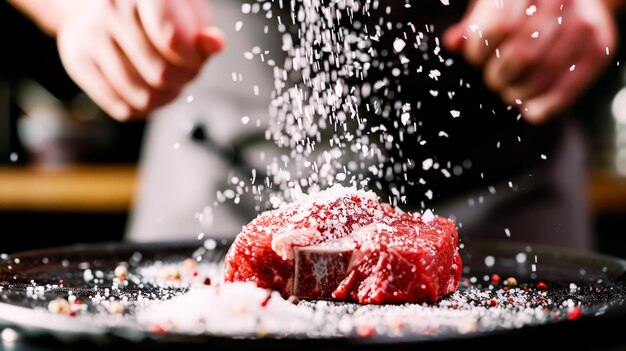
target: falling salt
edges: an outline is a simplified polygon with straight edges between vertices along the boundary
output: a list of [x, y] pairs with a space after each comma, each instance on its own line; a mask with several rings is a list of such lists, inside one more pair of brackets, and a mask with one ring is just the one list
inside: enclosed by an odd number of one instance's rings
[[526, 13], [528, 16], [532, 16], [537, 12], [537, 8], [536, 5], [531, 5], [526, 9]]
[[190, 103], [194, 101], [194, 96], [192, 95], [190, 95], [186, 97], [186, 102], [189, 103]]
[[243, 22], [241, 21], [237, 21], [235, 25], [235, 29], [237, 32], [241, 31], [241, 30], [243, 27]]
[[539, 37], [539, 33], [540, 32], [536, 31], [532, 33], [531, 36], [531, 37], [535, 39]]
[[393, 44], [394, 50], [398, 53], [403, 51], [406, 46], [406, 42], [403, 40], [399, 38], [396, 38]]
[[433, 159], [429, 158], [422, 162], [422, 166], [423, 170], [427, 171], [428, 170], [432, 168], [434, 163]]
[[217, 246], [217, 242], [213, 239], [208, 239], [206, 240], [205, 240], [203, 245], [205, 249], [210, 250], [214, 250]]
[[569, 71], [572, 72], [575, 70], [576, 66], [575, 64], [574, 64], [570, 66]]
[[410, 121], [410, 114], [408, 113], [403, 113], [401, 116], [401, 121], [404, 126], [408, 125]]
[[250, 117], [248, 116], [245, 116], [241, 117], [241, 122], [243, 125], [247, 125], [250, 121]]
[[453, 118], [457, 118], [460, 117], [460, 111], [452, 110], [451, 109], [450, 114], [451, 114]]
[[433, 194], [432, 190], [427, 190], [425, 194], [426, 197], [430, 200], [432, 200], [433, 196]]
[[12, 152], [9, 157], [10, 161], [14, 163], [18, 161], [18, 154], [16, 152]]
[[486, 256], [484, 260], [485, 265], [488, 267], [493, 267], [495, 263], [495, 258], [492, 256]]
[[505, 228], [504, 230], [507, 237], [511, 237], [511, 233], [509, 228]]

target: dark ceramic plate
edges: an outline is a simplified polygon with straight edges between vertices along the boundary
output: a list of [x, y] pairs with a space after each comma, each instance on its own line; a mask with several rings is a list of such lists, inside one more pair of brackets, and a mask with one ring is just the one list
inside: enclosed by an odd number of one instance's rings
[[[464, 277], [476, 277], [478, 281], [465, 284], [487, 286], [483, 278], [498, 273], [501, 277], [514, 276], [521, 285], [535, 286], [539, 280], [546, 282], [552, 289], [551, 293], [554, 300], [566, 299], [569, 284], [574, 283], [580, 288], [576, 298], [586, 310], [581, 318], [574, 320], [563, 319], [511, 330], [479, 331], [467, 334], [407, 335], [392, 338], [386, 337], [304, 338], [300, 337], [272, 338], [250, 338], [209, 335], [151, 334], [130, 323], [108, 324], [90, 323], [88, 318], [75, 319], [52, 315], [42, 318], [42, 309], [54, 296], [66, 296], [70, 290], [78, 297], [85, 297], [92, 293], [93, 284], [87, 284], [83, 276], [85, 268], [111, 272], [119, 262], [129, 262], [132, 269], [158, 260], [180, 261], [193, 255], [201, 255], [206, 262], [221, 262], [230, 242], [217, 240], [213, 250], [199, 249], [199, 242], [140, 244], [123, 243], [73, 246], [15, 254], [0, 261], [0, 325], [12, 330], [2, 334], [2, 343], [15, 343], [19, 346], [34, 345], [35, 349], [111, 349], [115, 348], [152, 349], [207, 349], [211, 346], [256, 349], [321, 349], [356, 349], [385, 347], [404, 348], [427, 347], [432, 348], [469, 347], [504, 348], [508, 345], [535, 347], [549, 345], [599, 348], [606, 346], [626, 345], [623, 334], [610, 331], [626, 324], [626, 261], [610, 257], [546, 247], [529, 247], [507, 243], [466, 243], [461, 251], [464, 259]], [[39, 285], [57, 285], [61, 280], [64, 286], [48, 291], [42, 299], [26, 298], [28, 286], [35, 282]], [[130, 287], [124, 293], [130, 293], [139, 287]], [[579, 337], [594, 334], [593, 338]]]

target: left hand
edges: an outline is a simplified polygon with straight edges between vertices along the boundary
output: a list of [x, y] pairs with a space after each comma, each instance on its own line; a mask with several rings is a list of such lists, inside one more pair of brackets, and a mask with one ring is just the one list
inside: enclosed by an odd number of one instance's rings
[[[474, 0], [461, 22], [448, 29], [444, 36], [444, 44], [450, 52], [462, 54], [471, 64], [484, 68], [484, 80], [487, 86], [501, 97], [504, 102], [519, 107], [524, 118], [531, 123], [541, 123], [571, 107], [609, 63], [616, 47], [616, 22], [612, 13], [611, 0], [504, 0], [500, 2], [492, 0]], [[498, 8], [496, 3], [502, 3], [504, 7]], [[531, 6], [536, 6], [536, 12]]]

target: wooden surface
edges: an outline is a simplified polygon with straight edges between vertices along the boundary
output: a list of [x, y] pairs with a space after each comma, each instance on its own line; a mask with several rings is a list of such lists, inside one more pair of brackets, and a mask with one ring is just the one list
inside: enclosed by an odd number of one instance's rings
[[589, 198], [591, 207], [595, 214], [626, 214], [626, 177], [617, 174], [611, 170], [599, 170], [591, 173], [589, 180]]
[[74, 166], [55, 169], [46, 169], [26, 167], [0, 167], [0, 210], [23, 211], [80, 212], [125, 212], [129, 210], [132, 204], [137, 182], [137, 172], [134, 166], [108, 166]]
[[[0, 210], [9, 211], [94, 212], [124, 212], [131, 209], [138, 180], [137, 169], [133, 166], [77, 166], [54, 169], [44, 169], [28, 167], [0, 167]], [[589, 191], [590, 206], [595, 213], [626, 214], [626, 178], [618, 175], [611, 171], [595, 171], [590, 174]]]

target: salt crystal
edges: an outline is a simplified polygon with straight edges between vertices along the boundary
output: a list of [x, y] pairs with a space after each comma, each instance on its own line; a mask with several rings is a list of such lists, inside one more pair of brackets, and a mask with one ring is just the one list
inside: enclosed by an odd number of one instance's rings
[[434, 162], [433, 159], [429, 158], [422, 162], [422, 166], [423, 170], [427, 171], [428, 170], [431, 168], [432, 168]]
[[451, 109], [450, 114], [451, 114], [453, 118], [457, 118], [460, 117], [460, 111], [452, 110]]
[[424, 223], [428, 224], [429, 223], [436, 218], [431, 210], [426, 210], [422, 215], [421, 217], [424, 222]]
[[409, 113], [403, 113], [401, 116], [401, 123], [406, 126], [407, 125], [408, 125], [410, 121], [410, 117], [411, 117]]
[[393, 46], [395, 51], [398, 52], [398, 53], [403, 51], [406, 46], [406, 42], [400, 38], [396, 38], [394, 41]]
[[430, 200], [432, 200], [433, 196], [433, 194], [432, 190], [427, 190], [425, 194], [426, 197]]

